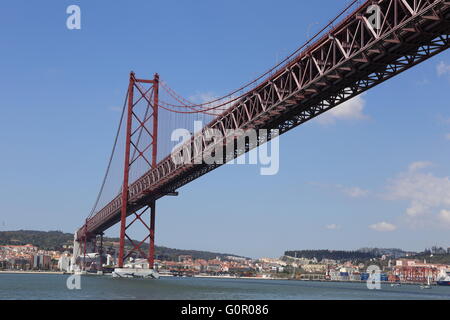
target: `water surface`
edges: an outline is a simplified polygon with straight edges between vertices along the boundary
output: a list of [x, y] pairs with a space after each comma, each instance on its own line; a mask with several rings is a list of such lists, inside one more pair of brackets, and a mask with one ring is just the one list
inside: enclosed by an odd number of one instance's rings
[[106, 276], [82, 276], [81, 283], [81, 290], [68, 290], [66, 284], [69, 275], [37, 274], [0, 274], [0, 300], [19, 299], [67, 300], [78, 299], [124, 299], [199, 300], [212, 299], [251, 300], [255, 299], [268, 300], [340, 299], [338, 300], [377, 299], [450, 299], [450, 287], [434, 287], [428, 290], [424, 290], [415, 285], [406, 285], [399, 287], [391, 287], [387, 285], [383, 285], [381, 290], [368, 290], [364, 283], [312, 282], [306, 281], [274, 280], [230, 279], [184, 278], [162, 278], [158, 280], [132, 279], [116, 279]]

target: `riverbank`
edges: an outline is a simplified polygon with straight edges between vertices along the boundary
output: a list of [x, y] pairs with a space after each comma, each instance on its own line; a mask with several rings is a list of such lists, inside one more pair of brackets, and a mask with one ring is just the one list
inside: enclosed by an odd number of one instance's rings
[[[287, 279], [282, 278], [264, 277], [245, 277], [227, 276], [223, 276], [203, 275], [192, 275], [194, 276], [190, 276], [190, 278], [201, 278], [220, 279], [244, 279], [263, 280], [289, 280]], [[173, 278], [179, 277], [168, 274], [160, 274], [160, 277]], [[186, 278], [186, 276], [183, 277]]]
[[[291, 281], [312, 282], [335, 283], [366, 283], [366, 281], [335, 280], [315, 279], [299, 279], [285, 278], [263, 277], [241, 277], [225, 276], [203, 275], [195, 275], [188, 277], [184, 276], [180, 277], [167, 274], [160, 274], [160, 278], [179, 278], [220, 279], [252, 280], [287, 280]], [[59, 275], [69, 274], [70, 273], [55, 271], [29, 271], [7, 270], [0, 270], [0, 274], [24, 274]], [[399, 285], [409, 285], [418, 286], [426, 284], [422, 282], [400, 282]], [[110, 276], [110, 274], [89, 274], [89, 273], [85, 275], [92, 276], [92, 275], [99, 276]], [[384, 285], [390, 285], [394, 282], [388, 282], [382, 281], [381, 284]], [[437, 286], [437, 283], [432, 283], [431, 286]]]
[[[359, 283], [364, 284], [368, 281], [360, 280], [337, 280], [315, 279], [301, 279], [285, 278], [263, 277], [244, 277], [222, 276], [198, 275], [194, 275], [190, 277], [181, 277], [184, 278], [194, 278], [217, 279], [233, 279], [240, 280], [238, 279], [245, 280], [279, 280], [288, 281], [310, 282], [333, 283]], [[422, 282], [401, 282], [397, 284], [404, 285], [408, 285], [419, 286], [427, 283]], [[160, 274], [160, 277], [169, 278], [177, 278], [177, 276], [170, 275], [166, 274]], [[384, 281], [379, 282], [383, 285], [390, 285], [394, 282]], [[431, 286], [436, 286], [436, 283], [432, 283]]]
[[9, 270], [0, 270], [0, 274], [42, 274], [51, 275], [49, 274], [61, 275], [65, 274], [64, 272], [46, 271], [27, 271]]

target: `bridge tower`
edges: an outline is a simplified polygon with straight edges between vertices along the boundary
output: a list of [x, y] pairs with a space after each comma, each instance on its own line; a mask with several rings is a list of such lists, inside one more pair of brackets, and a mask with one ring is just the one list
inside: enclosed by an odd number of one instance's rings
[[[159, 75], [155, 74], [153, 80], [136, 79], [134, 72], [130, 72], [130, 77], [128, 91], [128, 102], [126, 122], [126, 131], [125, 154], [124, 169], [122, 191], [122, 201], [120, 227], [120, 239], [118, 263], [119, 268], [124, 268], [124, 261], [134, 253], [147, 258], [149, 269], [153, 269], [154, 265], [154, 251], [156, 202], [155, 198], [150, 196], [146, 207], [137, 211], [134, 207], [129, 196], [129, 185], [134, 181], [130, 181], [131, 168], [139, 162], [144, 164], [149, 169], [156, 168], [157, 158], [158, 122], [159, 86]], [[127, 233], [130, 227], [137, 223], [144, 225], [146, 236], [140, 243], [135, 243]], [[126, 253], [125, 250], [125, 243], [127, 239], [130, 242], [133, 248]], [[144, 252], [142, 248], [144, 243], [149, 239], [149, 248], [148, 252]], [[150, 225], [142, 218], [145, 213], [150, 213]], [[137, 111], [138, 105], [142, 108], [142, 103], [146, 104], [142, 110]], [[127, 216], [132, 216], [131, 222], [127, 223]]]

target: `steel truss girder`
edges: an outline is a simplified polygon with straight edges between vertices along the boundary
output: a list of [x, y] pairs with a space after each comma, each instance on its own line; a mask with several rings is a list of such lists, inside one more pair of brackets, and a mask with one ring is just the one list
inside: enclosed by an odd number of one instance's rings
[[[287, 66], [250, 92], [212, 122], [190, 142], [193, 150], [212, 148], [205, 139], [203, 133], [210, 128], [219, 130], [225, 137], [227, 129], [278, 129], [283, 133], [317, 116], [427, 59], [449, 48], [450, 20], [450, 2], [443, 0], [381, 0], [375, 1], [371, 0], [366, 2], [340, 24], [293, 60]], [[175, 165], [170, 155], [130, 186], [130, 201], [138, 208], [153, 199], [158, 199], [221, 165]], [[88, 222], [89, 233], [101, 232], [117, 222], [118, 211], [121, 206], [121, 198], [115, 198]], [[382, 22], [378, 31], [370, 30], [366, 20], [362, 18], [368, 6], [377, 3], [381, 9]], [[224, 160], [228, 160], [257, 146], [247, 146], [245, 151], [234, 150], [232, 155], [226, 154]], [[81, 238], [84, 232], [82, 227], [78, 233]], [[182, 153], [183, 146], [177, 151]]]

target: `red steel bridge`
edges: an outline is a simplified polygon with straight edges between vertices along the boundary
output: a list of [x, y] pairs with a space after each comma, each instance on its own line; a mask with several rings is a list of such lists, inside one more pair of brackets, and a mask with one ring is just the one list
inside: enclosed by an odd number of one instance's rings
[[[156, 75], [150, 80], [139, 79], [131, 72], [121, 121], [103, 184], [93, 210], [76, 234], [76, 239], [85, 255], [89, 243], [96, 243], [105, 230], [120, 222], [120, 246], [118, 265], [121, 269], [129, 256], [148, 259], [149, 268], [153, 268], [156, 200], [169, 195], [175, 195], [179, 188], [219, 167], [222, 163], [208, 164], [204, 161], [189, 163], [177, 163], [173, 156], [184, 157], [187, 153], [204, 157], [211, 156], [216, 147], [224, 148], [223, 164], [272, 139], [275, 135], [273, 129], [282, 134], [449, 48], [450, 44], [450, 0], [372, 0], [367, 1], [354, 1], [316, 35], [281, 63], [251, 82], [225, 96], [208, 101], [192, 102], [182, 97], [173, 90]], [[208, 124], [194, 134], [191, 139], [172, 151], [167, 148], [170, 144], [170, 131], [178, 127], [189, 127], [191, 120], [207, 120]], [[256, 143], [237, 144], [238, 136], [226, 136], [229, 129], [239, 129], [243, 132], [250, 129], [269, 129], [269, 136], [258, 138]], [[129, 235], [130, 227], [138, 223], [143, 227], [147, 236], [140, 242], [133, 241]], [[227, 138], [217, 141], [208, 141], [204, 135], [210, 129], [217, 129]], [[111, 185], [117, 189], [108, 195], [106, 189], [114, 173], [118, 179]], [[121, 164], [121, 170], [112, 170], [112, 163], [118, 154]], [[150, 215], [150, 219], [144, 219], [144, 214]]]

